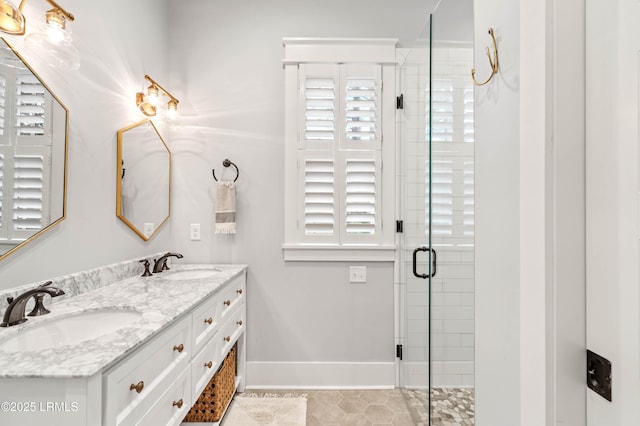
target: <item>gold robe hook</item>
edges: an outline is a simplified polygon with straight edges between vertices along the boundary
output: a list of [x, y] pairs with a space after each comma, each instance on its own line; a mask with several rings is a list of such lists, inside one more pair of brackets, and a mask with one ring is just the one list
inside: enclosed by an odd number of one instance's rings
[[480, 86], [487, 84], [493, 77], [498, 71], [498, 56], [497, 45], [495, 37], [493, 28], [490, 27], [488, 31], [492, 39], [493, 43], [493, 54], [494, 58], [493, 60], [490, 54], [489, 47], [486, 47], [486, 52], [489, 62], [491, 69], [491, 73], [487, 79], [483, 82], [478, 82], [475, 77], [475, 68], [472, 69], [471, 72], [472, 79], [475, 85]]

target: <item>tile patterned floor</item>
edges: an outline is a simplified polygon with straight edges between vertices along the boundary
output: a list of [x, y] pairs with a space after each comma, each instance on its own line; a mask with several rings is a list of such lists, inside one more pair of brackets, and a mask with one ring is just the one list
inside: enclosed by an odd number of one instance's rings
[[[391, 390], [291, 391], [282, 390], [278, 391], [267, 390], [261, 391], [247, 391], [261, 396], [267, 394], [273, 396], [307, 396], [307, 426], [367, 426], [372, 425], [411, 426], [428, 426], [428, 420], [426, 391], [401, 389]], [[432, 401], [434, 408], [432, 426], [474, 426], [474, 389], [434, 389]]]
[[[433, 408], [432, 417], [432, 426], [473, 426], [475, 406], [474, 399], [474, 389], [466, 388], [435, 388], [432, 392], [432, 404]], [[403, 389], [402, 392], [405, 397], [416, 426], [428, 426], [427, 395], [426, 390], [417, 390]]]
[[347, 390], [335, 391], [331, 390], [323, 391], [250, 391], [250, 393], [266, 394], [276, 394], [294, 396], [306, 395], [307, 399], [307, 426], [363, 426], [382, 425], [405, 426], [415, 426], [404, 397], [399, 389], [391, 390]]

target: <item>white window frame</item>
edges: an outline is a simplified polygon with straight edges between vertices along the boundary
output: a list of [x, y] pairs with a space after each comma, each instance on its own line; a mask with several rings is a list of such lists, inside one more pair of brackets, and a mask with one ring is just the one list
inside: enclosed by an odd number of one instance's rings
[[[283, 252], [285, 261], [394, 261], [396, 248], [395, 239], [395, 155], [396, 139], [395, 119], [396, 95], [395, 84], [397, 39], [338, 39], [284, 38], [283, 43], [284, 48], [285, 92], [285, 230]], [[382, 95], [380, 112], [382, 116], [380, 134], [382, 143], [379, 150], [374, 154], [376, 163], [380, 165], [376, 178], [378, 205], [376, 213], [376, 232], [374, 238], [355, 238], [345, 235], [343, 228], [339, 227], [334, 238], [318, 238], [312, 241], [304, 236], [304, 223], [300, 219], [300, 209], [304, 207], [300, 182], [304, 175], [299, 144], [300, 125], [304, 122], [300, 119], [301, 101], [299, 86], [300, 73], [306, 64], [379, 65], [381, 70]], [[337, 198], [344, 192], [342, 181], [344, 163], [349, 154], [340, 154], [338, 143], [334, 145], [335, 155]], [[336, 220], [344, 221], [344, 212], [338, 207]]]

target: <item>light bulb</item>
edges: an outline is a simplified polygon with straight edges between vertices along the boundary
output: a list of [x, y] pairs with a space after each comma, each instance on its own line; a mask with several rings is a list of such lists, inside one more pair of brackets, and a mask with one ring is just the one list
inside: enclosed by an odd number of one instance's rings
[[51, 23], [46, 24], [46, 30], [47, 36], [52, 43], [58, 44], [65, 40], [66, 32], [63, 27], [56, 23], [51, 22]]
[[177, 102], [172, 99], [168, 102], [167, 111], [166, 115], [169, 120], [173, 120], [177, 118], [178, 114], [177, 107]]
[[158, 90], [158, 88], [153, 85], [150, 85], [148, 89], [147, 96], [146, 100], [152, 105], [154, 106], [158, 106], [160, 102]]

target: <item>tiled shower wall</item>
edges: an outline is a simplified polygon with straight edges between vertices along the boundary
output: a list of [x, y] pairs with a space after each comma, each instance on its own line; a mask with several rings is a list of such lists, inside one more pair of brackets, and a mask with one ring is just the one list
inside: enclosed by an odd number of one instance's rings
[[[425, 388], [428, 382], [428, 336], [431, 329], [432, 383], [433, 387], [472, 387], [474, 383], [474, 224], [473, 86], [469, 75], [472, 64], [472, 48], [452, 45], [434, 48], [432, 88], [433, 92], [432, 199], [432, 244], [437, 253], [437, 274], [431, 281], [432, 299], [431, 307], [432, 325], [428, 324], [428, 280], [414, 277], [412, 270], [412, 256], [414, 248], [428, 246], [429, 164], [427, 139], [428, 131], [428, 80], [427, 49], [419, 53], [412, 51], [399, 76], [404, 97], [404, 109], [401, 114], [403, 171], [402, 206], [404, 225], [404, 301], [406, 312], [404, 318], [405, 382], [408, 387]], [[428, 252], [419, 252], [418, 273], [428, 273]]]

